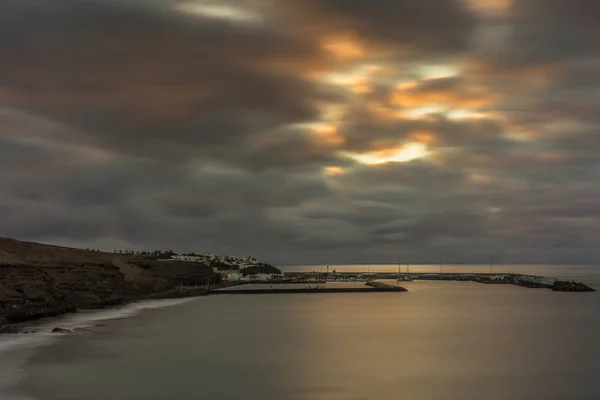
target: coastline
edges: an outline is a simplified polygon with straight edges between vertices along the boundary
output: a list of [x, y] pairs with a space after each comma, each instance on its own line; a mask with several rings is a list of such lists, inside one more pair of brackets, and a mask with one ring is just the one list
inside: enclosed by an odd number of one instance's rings
[[[163, 292], [139, 296], [133, 296], [119, 303], [111, 304], [95, 307], [87, 307], [65, 312], [60, 314], [30, 319], [24, 321], [6, 324], [1, 327], [0, 332], [0, 338], [12, 335], [29, 335], [38, 333], [38, 327], [46, 327], [52, 324], [48, 321], [60, 321], [72, 319], [79, 315], [85, 316], [92, 314], [126, 309], [131, 306], [159, 301], [179, 300], [182, 302], [193, 300], [199, 297], [207, 296], [211, 294], [210, 289], [202, 288], [198, 288], [174, 289]], [[234, 285], [219, 285], [218, 288], [224, 288]]]
[[[24, 322], [20, 324], [20, 328], [32, 332], [28, 334], [18, 333], [7, 333], [0, 335], [0, 387], [0, 400], [33, 400], [29, 397], [23, 397], [18, 387], [27, 376], [26, 367], [37, 354], [58, 341], [70, 336], [106, 330], [112, 321], [134, 317], [147, 310], [171, 307], [187, 303], [196, 300], [200, 296], [189, 296], [187, 297], [135, 300], [128, 303], [110, 308], [90, 310], [84, 310], [78, 313], [71, 313]], [[73, 331], [68, 334], [51, 332], [56, 326]]]
[[[124, 275], [118, 273], [115, 280], [107, 286], [105, 281], [104, 300], [98, 303], [85, 304], [77, 306], [76, 303], [60, 304], [48, 312], [47, 304], [33, 305], [25, 298], [19, 303], [12, 303], [13, 308], [25, 307], [26, 313], [15, 322], [0, 322], [0, 335], [13, 334], [26, 334], [35, 332], [30, 321], [44, 320], [63, 315], [75, 314], [87, 310], [103, 310], [109, 308], [122, 307], [134, 302], [165, 299], [191, 298], [216, 294], [225, 294], [217, 290], [237, 286], [246, 282], [234, 282], [220, 281], [217, 285], [189, 286], [180, 284], [180, 287], [159, 291], [146, 291], [142, 292], [132, 285], [131, 281], [126, 281]], [[491, 274], [480, 273], [482, 279], [473, 279], [474, 274], [468, 274], [468, 279], [460, 275], [466, 275], [454, 271], [443, 275], [420, 272], [412, 272], [411, 276], [415, 279], [452, 280], [463, 280], [476, 281], [482, 283], [510, 283], [532, 288], [542, 287], [558, 291], [569, 291], [576, 292], [595, 291], [595, 289], [579, 282], [553, 280], [552, 282], [538, 283], [542, 278], [549, 279], [542, 276], [529, 276], [533, 281], [523, 280], [528, 276], [519, 274], [504, 274], [506, 279], [499, 281], [490, 280]], [[254, 293], [296, 293], [339, 292], [344, 290], [311, 289], [295, 290], [269, 288], [251, 291]], [[371, 272], [366, 274], [376, 279], [400, 278], [402, 274], [386, 272], [382, 273]], [[388, 287], [373, 287], [350, 290], [358, 292], [379, 291], [405, 291], [405, 289]], [[183, 262], [186, 266], [184, 273], [188, 273], [190, 269], [207, 269], [204, 265], [199, 266], [192, 262]], [[300, 282], [305, 273], [291, 272], [284, 273]], [[360, 278], [362, 274], [344, 273], [337, 273], [341, 276], [356, 277]], [[270, 283], [270, 285], [296, 282], [292, 280], [282, 280]], [[86, 296], [94, 295], [94, 287], [83, 291]], [[238, 290], [242, 294], [249, 294], [248, 290]], [[94, 266], [87, 266], [86, 272], [94, 269]], [[162, 262], [163, 267], [172, 263]], [[229, 291], [230, 295], [235, 292]], [[366, 283], [371, 286], [376, 285]], [[120, 288], [121, 292], [117, 294]]]
[[222, 275], [244, 268], [244, 274], [281, 273], [277, 268], [253, 259], [209, 254], [196, 257], [180, 257], [171, 252], [166, 253], [157, 251], [151, 254], [106, 252], [63, 247], [31, 242], [25, 242], [0, 236], [0, 332], [12, 332], [21, 322], [70, 313], [83, 309], [101, 309], [139, 300], [185, 297], [203, 295], [208, 288], [223, 284]]

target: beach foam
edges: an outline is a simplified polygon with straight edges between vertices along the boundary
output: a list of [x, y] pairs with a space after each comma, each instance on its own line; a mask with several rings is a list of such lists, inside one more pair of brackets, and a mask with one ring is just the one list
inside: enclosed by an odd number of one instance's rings
[[63, 334], [50, 333], [54, 327], [58, 327], [69, 329], [94, 327], [99, 322], [130, 317], [138, 314], [144, 310], [161, 308], [173, 306], [196, 300], [195, 298], [181, 298], [177, 299], [147, 300], [128, 304], [115, 309], [87, 311], [75, 314], [68, 314], [62, 317], [43, 320], [31, 324], [25, 330], [35, 331], [35, 333], [23, 334], [0, 334], [0, 400], [35, 400], [29, 397], [23, 397], [10, 392], [21, 379], [26, 373], [27, 364], [40, 348], [49, 345]]

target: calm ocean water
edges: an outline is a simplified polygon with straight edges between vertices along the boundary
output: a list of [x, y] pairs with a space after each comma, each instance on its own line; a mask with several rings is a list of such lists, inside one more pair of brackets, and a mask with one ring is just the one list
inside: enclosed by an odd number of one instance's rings
[[[231, 295], [211, 296], [160, 309], [161, 302], [131, 317], [105, 322], [107, 326], [79, 334], [63, 336], [0, 336], [0, 389], [0, 398], [48, 400], [249, 399], [339, 400], [394, 399], [515, 399], [600, 399], [600, 346], [598, 342], [600, 293], [558, 293], [543, 289], [528, 289], [511, 285], [486, 285], [469, 282], [417, 282], [404, 283], [408, 293], [256, 295], [248, 296]], [[600, 290], [600, 268], [587, 266], [494, 266], [496, 272], [521, 272], [580, 280]], [[361, 270], [397, 271], [398, 266], [361, 266]], [[480, 271], [472, 266], [444, 266], [444, 271], [463, 270]], [[303, 266], [293, 270], [317, 270], [315, 266]], [[354, 266], [329, 266], [340, 271]], [[426, 267], [410, 266], [412, 272]], [[482, 273], [490, 266], [479, 266]], [[65, 325], [55, 321], [49, 326]]]

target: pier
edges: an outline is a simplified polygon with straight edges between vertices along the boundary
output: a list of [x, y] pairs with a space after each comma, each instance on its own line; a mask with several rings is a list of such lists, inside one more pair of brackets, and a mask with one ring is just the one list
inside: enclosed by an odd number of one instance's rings
[[233, 294], [238, 295], [261, 294], [277, 294], [324, 293], [372, 293], [395, 292], [406, 292], [407, 290], [403, 287], [372, 282], [365, 284], [365, 287], [348, 287], [344, 288], [324, 287], [304, 287], [300, 288], [278, 287], [274, 287], [268, 284], [260, 284], [260, 286], [270, 286], [267, 288], [249, 288], [213, 290], [210, 294]]
[[371, 281], [369, 281], [364, 284], [366, 285], [373, 288], [386, 289], [388, 289], [392, 291], [398, 291], [397, 289], [403, 289], [399, 291], [407, 291], [406, 290], [406, 289], [399, 286], [396, 286], [381, 282]]

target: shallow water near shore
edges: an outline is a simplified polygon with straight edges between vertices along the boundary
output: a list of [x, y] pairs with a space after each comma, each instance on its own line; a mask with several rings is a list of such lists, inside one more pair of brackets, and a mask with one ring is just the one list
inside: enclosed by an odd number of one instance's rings
[[179, 299], [154, 300], [140, 301], [109, 309], [84, 311], [59, 317], [46, 318], [38, 321], [32, 321], [21, 325], [22, 330], [31, 333], [25, 334], [21, 333], [0, 335], [0, 400], [15, 399], [31, 399], [15, 389], [16, 384], [27, 375], [29, 368], [32, 359], [43, 349], [64, 338], [61, 334], [51, 333], [54, 326], [84, 332], [90, 329], [102, 330], [108, 322], [134, 316], [145, 310], [168, 307], [192, 301], [192, 298]]
[[[37, 345], [12, 345], [11, 352], [1, 353], [7, 337], [0, 337], [0, 370], [5, 372], [4, 381], [20, 382], [0, 398], [45, 400], [258, 399], [356, 400], [361, 399], [600, 399], [600, 346], [598, 342], [600, 293], [559, 293], [544, 289], [530, 289], [509, 285], [486, 285], [470, 282], [419, 281], [402, 283], [410, 292], [404, 293], [339, 294], [233, 295], [207, 296], [167, 308], [153, 307], [126, 319], [104, 321], [105, 327], [71, 335], [12, 336], [13, 340], [48, 340]], [[579, 280], [600, 289], [600, 267], [566, 267], [534, 267], [524, 272]], [[66, 326], [53, 320], [53, 326]]]

